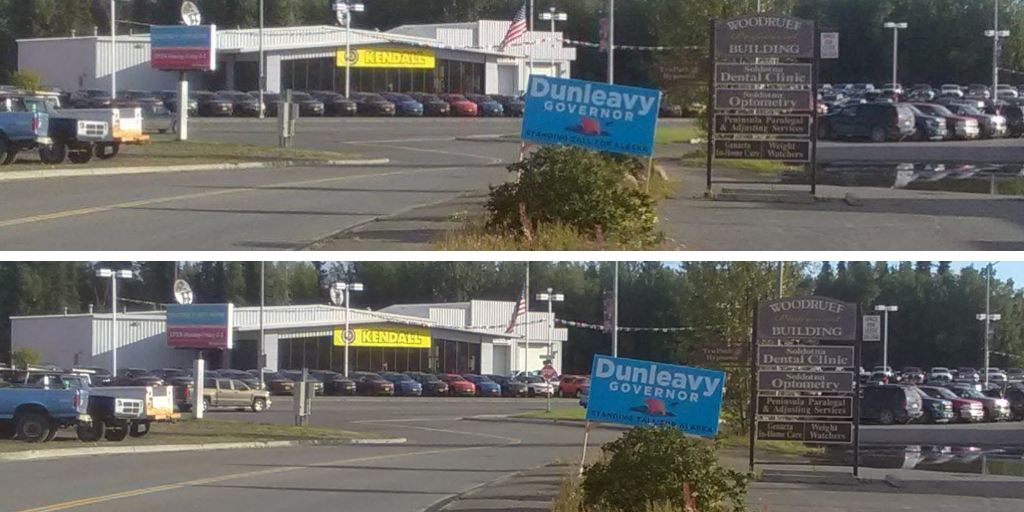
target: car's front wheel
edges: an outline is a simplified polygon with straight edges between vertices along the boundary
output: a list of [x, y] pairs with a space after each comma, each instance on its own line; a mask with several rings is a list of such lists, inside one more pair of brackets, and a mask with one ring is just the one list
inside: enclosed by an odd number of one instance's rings
[[262, 412], [266, 410], [266, 402], [263, 398], [258, 398], [253, 401], [252, 407], [252, 411], [258, 413]]
[[876, 127], [871, 130], [870, 135], [870, 140], [877, 143], [881, 142], [885, 142], [887, 138], [885, 129], [881, 127]]

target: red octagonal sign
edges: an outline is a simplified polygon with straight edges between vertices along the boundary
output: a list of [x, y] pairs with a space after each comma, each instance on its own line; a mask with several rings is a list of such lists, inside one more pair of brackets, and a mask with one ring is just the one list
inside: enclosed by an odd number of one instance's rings
[[550, 365], [545, 365], [541, 371], [541, 375], [544, 379], [549, 380], [553, 379], [553, 378], [557, 377], [557, 373], [555, 369]]

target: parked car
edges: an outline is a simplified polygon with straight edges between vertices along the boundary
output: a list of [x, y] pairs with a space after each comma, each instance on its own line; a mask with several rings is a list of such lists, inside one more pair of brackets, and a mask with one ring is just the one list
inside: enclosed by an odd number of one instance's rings
[[[303, 379], [302, 371], [298, 370], [281, 370], [279, 373], [286, 378], [290, 379], [297, 384]], [[311, 378], [314, 386], [314, 391], [315, 395], [323, 395], [325, 392], [325, 388], [324, 383], [316, 379]]]
[[489, 374], [485, 376], [497, 384], [501, 387], [501, 394], [505, 397], [526, 397], [528, 394], [528, 388], [527, 384], [507, 376], [499, 375]]
[[1006, 384], [1008, 380], [1007, 375], [998, 368], [990, 368], [988, 372], [988, 382], [996, 384], [1002, 386]]
[[960, 86], [955, 84], [944, 84], [940, 86], [940, 96], [959, 98], [964, 98], [964, 92]]
[[867, 138], [874, 142], [880, 142], [903, 139], [913, 135], [915, 130], [914, 113], [905, 104], [869, 103], [849, 105], [820, 118], [819, 138], [836, 140], [848, 138]]
[[[281, 95], [277, 93], [272, 93], [264, 91], [263, 98], [264, 116], [275, 117], [279, 115], [280, 105], [282, 104], [283, 100]], [[249, 94], [259, 101], [259, 91], [249, 91]]]
[[1018, 384], [1011, 384], [1005, 388], [1005, 398], [1010, 402], [1011, 416], [1012, 421], [1024, 421], [1024, 387]]
[[88, 414], [89, 391], [85, 389], [70, 389], [58, 378], [52, 378], [35, 385], [12, 383], [0, 389], [0, 440], [12, 439], [16, 435], [21, 440], [28, 442], [47, 442], [55, 437], [59, 429], [80, 424], [91, 424], [92, 419]]
[[542, 396], [553, 396], [557, 386], [553, 383], [547, 382], [541, 377], [534, 375], [521, 375], [516, 377], [516, 379], [527, 384], [529, 397]]
[[391, 92], [382, 95], [384, 99], [395, 105], [395, 114], [399, 116], [414, 117], [419, 117], [424, 115], [424, 105], [407, 95], [399, 93]]
[[448, 396], [449, 392], [449, 386], [447, 382], [442, 381], [432, 374], [421, 372], [404, 372], [412, 379], [421, 384], [423, 395], [438, 396]]
[[995, 138], [1004, 136], [1007, 130], [1005, 117], [983, 113], [977, 106], [958, 103], [950, 103], [947, 107], [952, 113], [974, 119], [978, 122], [980, 130], [980, 136], [983, 138]]
[[1018, 368], [1011, 368], [1007, 370], [1007, 377], [1010, 382], [1024, 380], [1024, 369]]
[[1024, 135], [1024, 109], [1020, 105], [1010, 104], [1005, 105], [1001, 105], [990, 111], [986, 108], [985, 112], [991, 114], [997, 114], [1003, 116], [1006, 121], [1007, 127], [1007, 136], [1018, 138]]
[[254, 377], [245, 371], [234, 369], [222, 369], [215, 372], [219, 377], [240, 380], [248, 386], [256, 389], [260, 389], [260, 384], [258, 376]]
[[965, 94], [965, 98], [986, 100], [991, 97], [991, 92], [988, 86], [981, 84], [969, 84]]
[[683, 109], [681, 105], [672, 103], [663, 98], [659, 107], [659, 117], [672, 118], [676, 118], [683, 117]]
[[581, 389], [579, 397], [579, 403], [582, 407], [587, 408], [589, 401], [589, 390], [590, 388], [589, 383], [584, 385]]
[[294, 381], [277, 372], [264, 372], [264, 384], [266, 389], [273, 395], [290, 395], [294, 394], [295, 385]]
[[226, 408], [230, 407], [242, 409], [250, 409], [254, 412], [262, 412], [271, 406], [270, 393], [267, 391], [253, 388], [236, 379], [218, 378], [204, 384], [203, 397], [203, 411], [212, 408]]
[[492, 381], [486, 376], [474, 374], [463, 374], [463, 377], [474, 384], [476, 389], [476, 396], [487, 397], [498, 397], [502, 396], [502, 389], [500, 385]]
[[[493, 99], [502, 105], [506, 116], [513, 117], [522, 117], [525, 109], [525, 102], [519, 96], [503, 95], [490, 95]], [[680, 107], [680, 115], [682, 114], [682, 110]]]
[[78, 109], [109, 108], [113, 107], [113, 99], [108, 91], [96, 89], [84, 89], [71, 94], [70, 99], [70, 107]]
[[230, 99], [219, 97], [214, 93], [207, 91], [195, 91], [192, 95], [197, 100], [197, 108], [199, 116], [216, 117], [231, 117], [234, 113], [234, 102]]
[[370, 372], [350, 372], [348, 376], [356, 382], [357, 389], [357, 393], [369, 396], [393, 396], [395, 393], [395, 385], [378, 374]]
[[114, 102], [114, 107], [118, 108], [122, 108], [163, 106], [163, 100], [154, 96], [151, 92], [136, 90], [123, 90], [118, 92], [117, 98]]
[[300, 116], [309, 117], [322, 117], [325, 113], [325, 104], [307, 93], [299, 91], [292, 91], [292, 102], [298, 104]]
[[310, 96], [311, 96], [324, 104], [324, 115], [337, 117], [340, 116], [355, 116], [358, 108], [357, 103], [336, 92], [328, 91], [309, 91]]
[[915, 384], [924, 382], [925, 378], [925, 374], [921, 368], [913, 366], [909, 366], [911, 367], [906, 367], [902, 370], [901, 375], [902, 380], [906, 382], [916, 383]]
[[164, 368], [162, 369], [155, 369], [150, 371], [149, 375], [159, 378], [165, 382], [169, 382], [175, 378], [180, 377], [184, 377], [186, 374], [185, 370], [178, 368]]
[[980, 137], [980, 129], [977, 120], [972, 118], [955, 114], [942, 105], [927, 103], [913, 103], [912, 105], [919, 110], [927, 114], [940, 117], [946, 120], [947, 130], [947, 137], [963, 140], [974, 139]]
[[349, 378], [346, 378], [343, 374], [331, 371], [324, 370], [310, 371], [310, 376], [322, 382], [324, 386], [324, 393], [328, 395], [355, 395], [357, 392], [357, 387], [355, 381]]
[[50, 164], [61, 164], [66, 158], [76, 164], [88, 163], [93, 157], [96, 145], [110, 139], [110, 127], [106, 122], [79, 119], [63, 113], [68, 111], [58, 110], [59, 103], [55, 97], [25, 96], [8, 96], [9, 101], [23, 103], [26, 111], [48, 115], [48, 134], [52, 144], [39, 146], [39, 157], [42, 162]]
[[973, 368], [969, 367], [961, 367], [957, 369], [957, 373], [956, 380], [963, 381], [968, 381], [976, 383], [980, 381], [980, 376], [977, 370]]
[[951, 381], [953, 377], [948, 368], [942, 367], [933, 367], [930, 371], [927, 380], [936, 380]]
[[[178, 113], [178, 108], [179, 100], [177, 91], [154, 91], [152, 94], [163, 101], [165, 106], [170, 113]], [[188, 115], [198, 115], [198, 102], [196, 98], [190, 97], [188, 100]]]
[[259, 117], [261, 108], [258, 100], [247, 93], [241, 91], [227, 90], [216, 92], [216, 97], [222, 99], [232, 102], [232, 115], [239, 117]]
[[962, 398], [945, 387], [933, 386], [919, 386], [920, 390], [929, 396], [935, 398], [940, 398], [951, 401], [956, 414], [955, 422], [981, 422], [984, 418], [984, 408], [981, 402], [969, 399]]
[[15, 161], [19, 152], [26, 151], [40, 150], [40, 157], [52, 150], [54, 140], [49, 135], [49, 117], [47, 113], [30, 111], [23, 101], [16, 98], [0, 98], [0, 165], [9, 165]]
[[912, 390], [919, 395], [922, 401], [922, 409], [923, 413], [919, 419], [920, 422], [925, 424], [946, 423], [953, 421], [956, 417], [957, 413], [951, 400], [939, 397], [933, 397], [917, 387], [907, 386], [907, 388]]
[[488, 96], [481, 94], [464, 94], [465, 98], [477, 105], [478, 116], [483, 117], [500, 117], [504, 116], [504, 110], [501, 104]]
[[985, 396], [975, 388], [961, 385], [954, 384], [947, 388], [959, 397], [981, 402], [984, 408], [984, 420], [990, 422], [1009, 420], [1011, 415], [1009, 403], [1006, 399], [1000, 398], [993, 398]]
[[476, 395], [476, 387], [474, 383], [469, 381], [460, 375], [454, 374], [440, 373], [442, 374], [437, 374], [437, 378], [449, 384], [449, 392], [450, 396], [472, 396]]
[[996, 99], [1004, 98], [1007, 99], [1017, 99], [1019, 96], [1017, 89], [1011, 85], [1007, 84], [998, 84], [996, 92]]
[[393, 383], [396, 395], [407, 396], [422, 396], [423, 392], [423, 386], [418, 382], [407, 375], [400, 373], [382, 373], [381, 377]]
[[396, 108], [395, 104], [385, 99], [380, 95], [375, 93], [369, 93], [357, 92], [351, 94], [351, 99], [357, 103], [357, 111], [359, 115], [370, 116], [394, 116], [396, 112]]
[[911, 104], [903, 104], [911, 110], [915, 118], [914, 132], [911, 138], [916, 141], [935, 140], [944, 140], [949, 138], [946, 119], [940, 116], [928, 114]]
[[423, 105], [424, 111], [424, 115], [429, 116], [446, 116], [450, 115], [451, 108], [449, 104], [436, 95], [419, 92], [411, 92], [407, 95]]
[[891, 425], [897, 423], [908, 423], [921, 417], [924, 413], [922, 409], [922, 399], [913, 387], [887, 384], [862, 388], [860, 406], [862, 420], [877, 422], [884, 425]]
[[562, 375], [558, 381], [556, 394], [560, 397], [578, 397], [581, 387], [589, 383], [589, 377], [574, 375]]
[[460, 94], [439, 94], [438, 97], [448, 103], [451, 108], [450, 113], [454, 116], [476, 117], [478, 114], [478, 108], [476, 104], [470, 101], [464, 96]]

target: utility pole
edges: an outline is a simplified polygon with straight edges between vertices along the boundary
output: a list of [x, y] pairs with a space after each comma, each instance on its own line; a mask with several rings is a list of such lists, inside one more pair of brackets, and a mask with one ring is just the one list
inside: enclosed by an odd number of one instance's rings
[[614, 20], [615, 0], [609, 0], [608, 26], [607, 35], [608, 64], [607, 75], [608, 84], [615, 84], [614, 73], [614, 55], [615, 49], [614, 30], [615, 24]]
[[[260, 109], [259, 116], [262, 120], [265, 116], [265, 107], [264, 98], [266, 86], [265, 66], [264, 39], [265, 18], [264, 13], [265, 0], [259, 0], [259, 88], [259, 101]], [[263, 372], [261, 368], [261, 385]], [[261, 277], [262, 275], [262, 261], [261, 263]]]
[[618, 357], [618, 300], [619, 294], [618, 290], [619, 280], [618, 271], [619, 263], [617, 260], [614, 264], [613, 300], [612, 333], [612, 357]]
[[259, 383], [261, 389], [265, 389], [266, 354], [265, 341], [264, 315], [265, 305], [265, 261], [260, 261], [260, 306], [259, 333], [260, 355], [259, 361], [260, 365], [259, 373], [260, 377]]

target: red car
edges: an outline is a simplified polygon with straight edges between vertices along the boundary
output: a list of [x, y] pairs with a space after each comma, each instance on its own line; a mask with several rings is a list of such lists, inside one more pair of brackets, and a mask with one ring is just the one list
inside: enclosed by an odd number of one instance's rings
[[557, 393], [561, 397], [579, 397], [582, 388], [589, 383], [589, 377], [585, 376], [571, 375], [562, 375], [559, 379]]
[[476, 396], [476, 387], [474, 383], [467, 380], [459, 374], [445, 374], [437, 374], [438, 379], [449, 384], [449, 394], [452, 396]]
[[474, 117], [478, 115], [478, 108], [477, 104], [469, 100], [464, 96], [460, 94], [440, 94], [437, 96], [450, 105], [450, 111], [451, 115], [458, 116]]
[[948, 400], [952, 402], [956, 414], [954, 419], [958, 422], [979, 422], [983, 420], [984, 416], [984, 408], [981, 402], [973, 400], [961, 398], [948, 389], [942, 387], [922, 386], [917, 386], [920, 390], [930, 397]]

